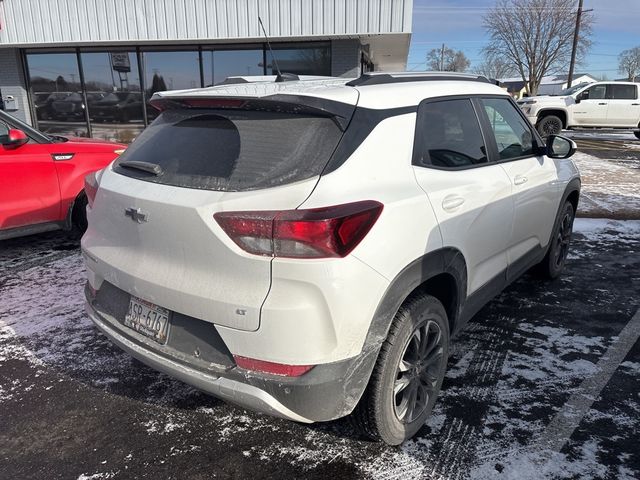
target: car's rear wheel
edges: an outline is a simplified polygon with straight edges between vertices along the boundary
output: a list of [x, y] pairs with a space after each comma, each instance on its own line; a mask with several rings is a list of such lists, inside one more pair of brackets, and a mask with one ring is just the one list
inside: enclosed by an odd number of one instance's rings
[[84, 233], [86, 230], [88, 225], [86, 216], [87, 198], [83, 191], [75, 200], [72, 212], [72, 225], [75, 230], [80, 233]]
[[556, 135], [560, 133], [563, 127], [562, 120], [558, 117], [554, 115], [547, 115], [538, 122], [536, 127], [538, 131], [542, 137], [547, 137], [551, 135]]
[[561, 273], [564, 268], [566, 261], [573, 229], [573, 225], [575, 214], [573, 206], [568, 200], [563, 207], [559, 220], [554, 229], [546, 256], [541, 263], [537, 265], [535, 271], [543, 277], [551, 279], [557, 278]]
[[634, 131], [634, 135], [639, 139], [640, 139], [640, 131], [636, 131], [635, 133]]
[[382, 347], [377, 362], [366, 390], [352, 417], [357, 428], [363, 433], [371, 438], [381, 440], [390, 445], [397, 445], [410, 438], [423, 426], [434, 405], [444, 378], [448, 355], [449, 333], [447, 315], [443, 306], [437, 299], [429, 295], [423, 294], [409, 299], [400, 309], [394, 318], [389, 334]]

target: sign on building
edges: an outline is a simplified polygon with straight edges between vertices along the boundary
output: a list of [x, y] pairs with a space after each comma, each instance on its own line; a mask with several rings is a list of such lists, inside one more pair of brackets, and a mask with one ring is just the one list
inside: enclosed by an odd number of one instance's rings
[[110, 52], [111, 63], [113, 70], [120, 72], [130, 72], [131, 70], [129, 56], [129, 52]]

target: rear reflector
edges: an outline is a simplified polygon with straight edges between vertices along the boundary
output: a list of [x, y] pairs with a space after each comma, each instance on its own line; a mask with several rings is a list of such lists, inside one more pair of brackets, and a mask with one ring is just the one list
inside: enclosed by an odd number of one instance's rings
[[295, 377], [303, 375], [312, 369], [315, 365], [288, 365], [253, 359], [245, 357], [234, 355], [234, 358], [238, 366], [243, 369], [284, 376]]
[[96, 176], [97, 172], [93, 172], [85, 176], [84, 183], [84, 191], [86, 195], [89, 207], [92, 208], [98, 188], [98, 182]]
[[374, 225], [383, 210], [383, 204], [369, 200], [335, 206], [303, 210], [223, 212], [214, 214], [214, 218], [232, 240], [245, 251], [259, 255], [293, 258], [318, 258], [345, 257], [358, 245]]

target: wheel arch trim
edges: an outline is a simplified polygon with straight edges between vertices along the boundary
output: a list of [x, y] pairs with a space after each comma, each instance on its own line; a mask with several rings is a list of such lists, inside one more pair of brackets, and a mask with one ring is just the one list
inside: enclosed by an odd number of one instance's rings
[[365, 347], [372, 345], [379, 347], [386, 338], [393, 319], [400, 307], [407, 298], [423, 284], [441, 274], [447, 274], [453, 278], [456, 288], [453, 307], [454, 317], [449, 319], [450, 325], [454, 325], [455, 331], [466, 296], [467, 280], [467, 271], [466, 262], [462, 253], [457, 249], [450, 247], [445, 247], [426, 254], [416, 259], [402, 269], [391, 282], [379, 303], [371, 322], [365, 342]]

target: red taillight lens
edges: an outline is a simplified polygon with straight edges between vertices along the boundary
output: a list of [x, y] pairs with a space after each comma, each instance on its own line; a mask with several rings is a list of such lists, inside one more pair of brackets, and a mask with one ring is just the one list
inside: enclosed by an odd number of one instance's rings
[[251, 358], [234, 355], [234, 359], [239, 367], [244, 369], [277, 375], [293, 377], [301, 376], [311, 370], [315, 365], [289, 365], [253, 359]]
[[98, 188], [98, 182], [96, 176], [97, 172], [93, 172], [85, 176], [84, 183], [84, 189], [87, 199], [89, 207], [93, 207], [93, 205]]
[[275, 211], [235, 212], [221, 212], [214, 215], [215, 219], [235, 243], [249, 253], [261, 255], [294, 258], [316, 258], [345, 257], [360, 243], [375, 223], [382, 211], [384, 205], [375, 201], [363, 201], [353, 203], [316, 209]]

